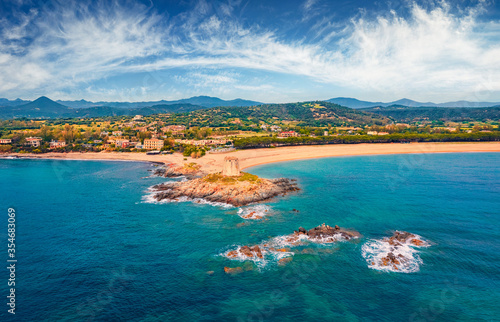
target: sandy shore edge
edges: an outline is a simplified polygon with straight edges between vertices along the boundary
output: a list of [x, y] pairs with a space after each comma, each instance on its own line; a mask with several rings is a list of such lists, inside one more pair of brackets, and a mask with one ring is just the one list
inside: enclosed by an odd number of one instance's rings
[[393, 143], [382, 143], [323, 145], [282, 147], [276, 148], [241, 150], [223, 154], [209, 154], [199, 159], [184, 158], [180, 153], [169, 155], [147, 155], [143, 153], [126, 152], [122, 153], [116, 152], [82, 153], [77, 152], [73, 153], [22, 154], [16, 153], [0, 154], [1, 157], [12, 156], [46, 159], [86, 160], [103, 161], [140, 161], [170, 164], [182, 164], [188, 162], [195, 162], [201, 165], [203, 170], [207, 172], [217, 172], [221, 170], [224, 158], [228, 156], [234, 156], [239, 158], [241, 170], [260, 165], [279, 162], [330, 157], [340, 157], [370, 155], [403, 154], [428, 153], [452, 153], [475, 152], [500, 152], [500, 142], [461, 142], [459, 143], [413, 143], [409, 144]]

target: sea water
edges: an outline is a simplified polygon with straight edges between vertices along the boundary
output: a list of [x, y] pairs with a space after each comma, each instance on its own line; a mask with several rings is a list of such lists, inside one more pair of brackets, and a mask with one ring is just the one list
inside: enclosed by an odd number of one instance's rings
[[[241, 208], [190, 202], [152, 203], [148, 187], [170, 179], [150, 177], [151, 164], [135, 162], [40, 160], [0, 160], [1, 206], [0, 236], [4, 244], [4, 264], [7, 268], [7, 229], [8, 207], [14, 208], [16, 215], [16, 315], [7, 313], [9, 270], [0, 273], [1, 292], [5, 302], [0, 310], [0, 320], [37, 321], [194, 321], [247, 321], [328, 320], [443, 321], [498, 320], [500, 313], [500, 153], [456, 153], [450, 154], [417, 154], [329, 158], [268, 164], [246, 170], [267, 178], [287, 177], [297, 179], [301, 191], [260, 204]], [[401, 249], [412, 256], [412, 267], [406, 271], [394, 271], [371, 265], [371, 260], [387, 250], [382, 241], [397, 231], [406, 231], [421, 236], [427, 247]], [[305, 241], [298, 247], [282, 241], [301, 226], [310, 229], [323, 223], [358, 231], [362, 237], [353, 240], [322, 244]], [[288, 248], [286, 254], [266, 253], [262, 261], [246, 261], [226, 258], [224, 254], [242, 245], [271, 245]], [[243, 274], [225, 274], [224, 267], [243, 267]], [[286, 255], [294, 259], [282, 266], [277, 261]], [[246, 219], [241, 215], [253, 213], [262, 215]]]

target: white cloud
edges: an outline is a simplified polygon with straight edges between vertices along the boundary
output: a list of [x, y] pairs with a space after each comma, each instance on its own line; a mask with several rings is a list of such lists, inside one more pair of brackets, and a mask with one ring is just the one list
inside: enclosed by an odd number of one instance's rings
[[[298, 40], [281, 38], [274, 32], [257, 25], [244, 26], [230, 16], [237, 6], [233, 4], [213, 9], [207, 2], [201, 0], [192, 11], [167, 19], [155, 13], [151, 8], [140, 6], [99, 5], [93, 8], [75, 3], [67, 9], [35, 12], [10, 29], [15, 39], [25, 39], [31, 23], [38, 31], [36, 38], [21, 47], [23, 54], [18, 54], [17, 49], [4, 33], [0, 45], [0, 68], [5, 72], [0, 74], [0, 94], [55, 92], [65, 88], [80, 87], [106, 77], [125, 73], [150, 72], [175, 68], [185, 68], [192, 77], [188, 82], [183, 75], [176, 80], [193, 88], [205, 88], [226, 93], [230, 90], [266, 90], [254, 84], [248, 84], [239, 76], [224, 74], [223, 69], [243, 69], [282, 73], [293, 76], [308, 77], [313, 82], [345, 88], [348, 92], [369, 93], [390, 99], [408, 96], [415, 99], [443, 101], [449, 99], [500, 99], [500, 80], [494, 75], [500, 75], [500, 25], [499, 21], [481, 22], [479, 18], [484, 9], [481, 3], [458, 14], [446, 3], [440, 2], [430, 9], [412, 3], [409, 16], [403, 17], [394, 12], [372, 18], [361, 15], [340, 28], [338, 24], [320, 20], [310, 29], [316, 36]], [[310, 10], [316, 1], [305, 1], [303, 10]], [[198, 72], [199, 68], [219, 69], [219, 72]]]

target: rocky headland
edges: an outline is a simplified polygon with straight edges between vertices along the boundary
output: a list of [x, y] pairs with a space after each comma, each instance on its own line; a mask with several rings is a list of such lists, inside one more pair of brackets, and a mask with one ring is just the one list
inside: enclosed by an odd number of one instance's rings
[[299, 190], [295, 181], [286, 178], [274, 179], [264, 179], [248, 173], [243, 173], [239, 176], [233, 177], [216, 173], [204, 176], [204, 177], [182, 182], [170, 182], [157, 185], [152, 188], [155, 192], [154, 199], [158, 201], [167, 200], [175, 201], [182, 197], [186, 197], [192, 199], [200, 198], [210, 202], [229, 204], [235, 206], [242, 206], [257, 202], [268, 200], [274, 197]]

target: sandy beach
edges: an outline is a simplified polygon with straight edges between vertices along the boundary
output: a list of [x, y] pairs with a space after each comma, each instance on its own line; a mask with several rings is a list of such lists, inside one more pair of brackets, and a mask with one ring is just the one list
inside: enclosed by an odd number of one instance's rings
[[286, 147], [275, 148], [242, 150], [223, 154], [209, 154], [199, 159], [187, 158], [186, 162], [179, 152], [172, 155], [147, 155], [143, 153], [128, 153], [110, 152], [88, 153], [57, 153], [35, 154], [9, 154], [25, 157], [52, 159], [97, 160], [143, 161], [180, 164], [187, 162], [197, 162], [207, 172], [220, 172], [225, 156], [239, 157], [241, 169], [245, 169], [258, 165], [269, 163], [304, 159], [345, 156], [422, 153], [480, 152], [500, 152], [500, 142], [479, 142], [477, 143], [421, 143], [401, 144], [397, 143], [381, 144], [354, 144]]

